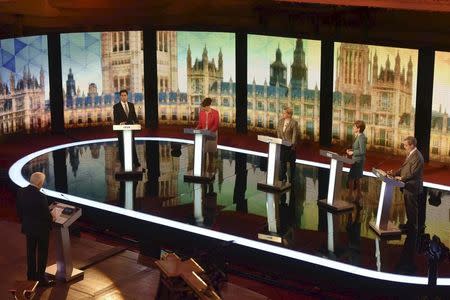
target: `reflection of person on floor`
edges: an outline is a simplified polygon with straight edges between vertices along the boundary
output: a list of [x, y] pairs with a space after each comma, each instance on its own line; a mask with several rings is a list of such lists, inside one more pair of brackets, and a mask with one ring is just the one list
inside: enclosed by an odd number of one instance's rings
[[205, 165], [208, 172], [213, 172], [215, 168], [214, 167], [214, 156], [217, 151], [218, 132], [219, 122], [219, 112], [211, 107], [212, 102], [211, 98], [207, 97], [202, 101], [201, 105], [202, 107], [199, 116], [199, 121], [196, 129], [202, 129], [207, 130], [215, 134], [215, 138], [207, 138], [204, 147], [204, 153], [206, 154], [206, 158]]
[[[46, 285], [52, 282], [45, 278], [45, 269], [47, 264], [49, 240], [50, 231], [54, 217], [50, 213], [46, 196], [40, 192], [45, 180], [45, 174], [38, 172], [34, 172], [30, 178], [30, 185], [18, 191], [16, 204], [18, 216], [22, 224], [22, 233], [26, 235], [27, 257], [27, 276], [28, 280], [35, 280], [40, 282], [40, 285]], [[37, 264], [36, 261], [36, 252], [37, 254]]]
[[279, 179], [285, 182], [287, 179], [287, 161], [290, 165], [290, 181], [292, 182], [295, 175], [295, 171], [296, 147], [298, 132], [299, 130], [297, 121], [293, 120], [293, 110], [288, 107], [284, 108], [282, 117], [278, 123], [277, 128], [277, 137], [282, 139], [282, 140], [290, 142], [293, 145], [289, 146], [281, 145], [280, 156], [280, 162], [281, 160]]
[[347, 223], [346, 228], [348, 235], [349, 242], [348, 247], [348, 251], [349, 261], [354, 265], [360, 265], [360, 255], [361, 233], [361, 212], [362, 206], [355, 206], [354, 210], [349, 214]]
[[396, 267], [396, 271], [401, 274], [408, 275], [414, 275], [416, 272], [416, 266], [414, 262], [417, 247], [418, 231], [411, 229], [413, 230], [408, 230], [407, 234], [402, 250], [399, 261]]
[[412, 229], [417, 231], [418, 227], [418, 211], [419, 197], [423, 190], [423, 170], [424, 160], [422, 155], [416, 147], [417, 141], [415, 137], [409, 136], [403, 140], [403, 145], [406, 151], [407, 156], [404, 162], [400, 168], [394, 172], [391, 170], [387, 172], [390, 176], [395, 176], [395, 179], [403, 181], [405, 185], [403, 189], [403, 193], [405, 204], [407, 219], [407, 223], [399, 225], [400, 229]]
[[[135, 124], [139, 123], [136, 113], [135, 109], [134, 104], [128, 101], [128, 94], [127, 90], [120, 90], [120, 102], [115, 104], [113, 107], [114, 124], [116, 125]], [[123, 136], [122, 132], [118, 132], [119, 154], [119, 158], [123, 168], [124, 166], [124, 157], [123, 140]], [[134, 140], [134, 135], [133, 133], [132, 151], [133, 159], [133, 163], [135, 167], [141, 167], [138, 159], [135, 145]]]
[[361, 192], [361, 183], [360, 181], [363, 176], [364, 165], [365, 161], [367, 139], [363, 132], [364, 132], [366, 126], [363, 120], [358, 120], [354, 122], [353, 131], [355, 138], [351, 149], [346, 150], [347, 155], [351, 155], [354, 160], [354, 162], [351, 166], [349, 174], [348, 173], [349, 198], [352, 198], [354, 190], [356, 188], [357, 198], [360, 199], [362, 195]]

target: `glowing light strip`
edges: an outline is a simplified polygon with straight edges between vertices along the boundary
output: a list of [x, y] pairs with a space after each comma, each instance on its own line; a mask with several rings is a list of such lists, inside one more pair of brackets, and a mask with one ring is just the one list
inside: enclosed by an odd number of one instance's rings
[[[252, 240], [191, 225], [131, 210], [75, 196], [46, 189], [41, 190], [48, 196], [111, 212], [150, 222], [225, 241], [232, 241], [236, 244], [271, 253], [330, 268], [340, 271], [374, 279], [413, 284], [424, 285], [428, 284], [428, 278], [424, 277], [410, 276], [374, 271], [308, 254]], [[24, 165], [31, 160], [46, 153], [65, 148], [93, 143], [100, 143], [117, 141], [117, 137], [116, 138], [103, 139], [84, 141], [55, 146], [40, 150], [30, 154], [22, 158], [12, 165], [9, 171], [9, 176], [14, 183], [22, 187], [26, 186], [30, 183], [22, 177], [21, 171]], [[168, 141], [173, 142], [193, 144], [193, 141], [170, 138], [157, 138], [138, 138], [138, 140]], [[450, 286], [450, 278], [437, 278], [437, 285]], [[248, 150], [239, 149], [241, 153]]]

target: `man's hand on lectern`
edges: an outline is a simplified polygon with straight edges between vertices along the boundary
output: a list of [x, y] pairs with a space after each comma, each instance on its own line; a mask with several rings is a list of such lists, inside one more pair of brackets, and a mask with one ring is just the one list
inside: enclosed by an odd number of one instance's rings
[[120, 122], [120, 125], [125, 125], [127, 123], [125, 122]]

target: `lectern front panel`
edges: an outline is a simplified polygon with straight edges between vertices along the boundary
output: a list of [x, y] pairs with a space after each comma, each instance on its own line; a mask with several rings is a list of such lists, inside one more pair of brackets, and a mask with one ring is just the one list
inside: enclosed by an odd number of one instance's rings
[[280, 159], [280, 153], [279, 147], [278, 145], [273, 143], [269, 143], [268, 163], [267, 172], [267, 184], [270, 185], [274, 185], [276, 180], [276, 176], [278, 176], [278, 167], [277, 169], [279, 159]]
[[127, 172], [133, 171], [132, 170], [132, 131], [128, 130], [124, 130], [126, 131], [123, 131], [123, 139], [124, 159], [124, 171]]
[[194, 170], [193, 172], [194, 176], [201, 176], [202, 174], [202, 166], [203, 146], [204, 138], [202, 134], [195, 134], [194, 153]]

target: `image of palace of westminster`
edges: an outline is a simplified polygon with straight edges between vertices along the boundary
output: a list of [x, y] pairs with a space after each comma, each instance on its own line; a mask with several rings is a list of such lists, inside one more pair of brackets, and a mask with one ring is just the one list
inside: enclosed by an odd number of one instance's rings
[[[397, 53], [392, 69], [389, 55], [386, 60], [384, 66], [378, 62], [377, 52], [371, 54], [367, 45], [342, 43], [339, 48], [336, 59], [335, 90], [333, 98], [333, 139], [344, 145], [350, 145], [353, 139], [352, 128], [354, 120], [363, 119], [366, 124], [365, 134], [368, 139], [368, 149], [400, 154], [404, 152], [401, 141], [406, 137], [414, 134], [414, 126], [415, 110], [412, 99], [413, 79], [413, 64], [410, 57], [406, 67], [402, 65], [400, 54]], [[440, 108], [438, 112], [434, 111], [432, 116], [430, 148], [430, 159], [450, 162], [450, 120], [445, 110], [444, 114]]]
[[[369, 46], [341, 43], [337, 54], [333, 114], [333, 141], [347, 145], [351, 137], [351, 128], [355, 119], [362, 119], [367, 123], [366, 132], [369, 149], [402, 154], [401, 142], [404, 137], [413, 134], [414, 114], [412, 91], [413, 66], [410, 58], [404, 67], [399, 54], [394, 58], [393, 69], [389, 57], [384, 64], [378, 62], [377, 53], [370, 53]], [[70, 69], [64, 88], [65, 127], [80, 127], [112, 124], [112, 105], [119, 101], [118, 91], [123, 88], [128, 89], [130, 101], [135, 103], [138, 118], [143, 122], [144, 110], [143, 35], [141, 31], [101, 32], [102, 93], [98, 94], [96, 82], [89, 84], [87, 95], [80, 92], [80, 88], [76, 86], [76, 75]], [[206, 44], [201, 58], [192, 59], [190, 47], [187, 51], [187, 91], [178, 91], [178, 76], [177, 31], [157, 31], [157, 54], [159, 117], [162, 123], [192, 124], [197, 120], [200, 102], [205, 97], [211, 97], [215, 108], [220, 112], [221, 126], [235, 126], [235, 83], [231, 80], [223, 81], [223, 52], [218, 53], [217, 62], [209, 57]], [[306, 56], [301, 39], [296, 39], [289, 81], [280, 49], [274, 49], [275, 59], [270, 65], [270, 79], [262, 84], [248, 83], [248, 125], [250, 130], [273, 133], [284, 106], [293, 107], [294, 117], [299, 123], [301, 139], [319, 140], [319, 126], [320, 92], [316, 84], [315, 89], [308, 89], [308, 67], [305, 62]], [[45, 73], [41, 70], [38, 80], [26, 67], [20, 80], [15, 80], [12, 74], [7, 83], [0, 77], [0, 133], [47, 130], [50, 122], [48, 101], [45, 97]], [[430, 159], [450, 162], [450, 121], [447, 110], [433, 111], [432, 122]]]
[[12, 71], [6, 83], [2, 78], [0, 74], [0, 135], [23, 131], [28, 132], [38, 132], [48, 130], [50, 122], [50, 116], [48, 104], [45, 98], [45, 73], [41, 66], [38, 78], [31, 73], [29, 66], [23, 68], [21, 79], [16, 81], [16, 76]]

